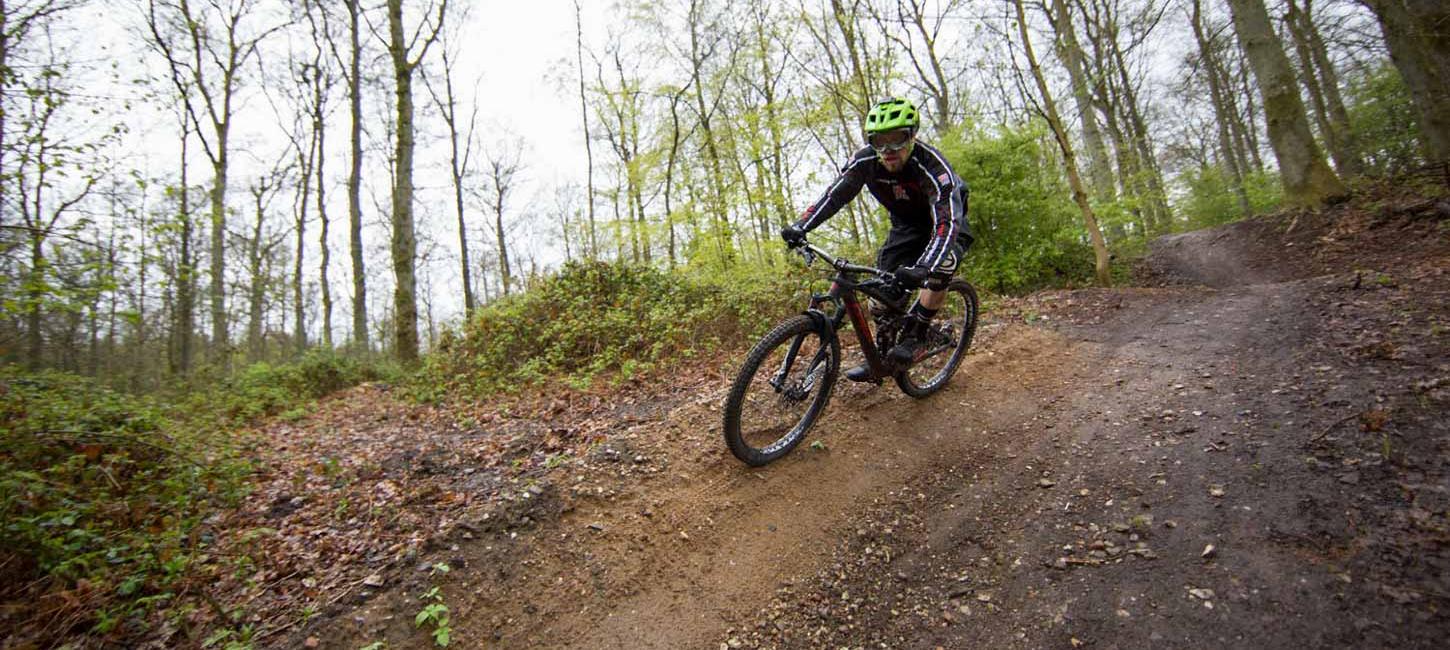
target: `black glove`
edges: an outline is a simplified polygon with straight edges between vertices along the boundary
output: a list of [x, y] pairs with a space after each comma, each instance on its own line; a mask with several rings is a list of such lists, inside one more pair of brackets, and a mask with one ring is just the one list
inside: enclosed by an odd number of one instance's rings
[[913, 265], [911, 266], [902, 266], [895, 271], [894, 275], [898, 284], [902, 287], [908, 290], [916, 289], [922, 286], [925, 282], [929, 274], [928, 269], [918, 266]]
[[806, 241], [806, 232], [797, 225], [790, 225], [783, 228], [780, 232], [781, 237], [789, 248], [793, 249], [805, 245]]

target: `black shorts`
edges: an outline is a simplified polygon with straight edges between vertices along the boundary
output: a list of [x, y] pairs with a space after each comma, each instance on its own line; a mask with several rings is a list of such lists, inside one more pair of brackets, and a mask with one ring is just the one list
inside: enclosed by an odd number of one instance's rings
[[[900, 230], [894, 228], [889, 231], [886, 242], [878, 253], [877, 267], [887, 271], [894, 271], [898, 268], [915, 264], [926, 249], [932, 239], [929, 233], [924, 236], [920, 232]], [[937, 289], [944, 288], [956, 272], [958, 265], [964, 254], [965, 249], [960, 238], [949, 246], [948, 251], [939, 268], [929, 275], [928, 284], [929, 288]]]

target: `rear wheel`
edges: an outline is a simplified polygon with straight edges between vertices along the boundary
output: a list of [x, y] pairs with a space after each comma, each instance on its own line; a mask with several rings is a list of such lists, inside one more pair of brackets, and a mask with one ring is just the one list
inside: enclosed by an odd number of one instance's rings
[[730, 390], [724, 409], [724, 435], [727, 446], [737, 458], [751, 466], [764, 465], [785, 455], [798, 444], [824, 409], [837, 376], [840, 359], [839, 346], [826, 325], [802, 314], [782, 322], [765, 335], [749, 353]]
[[936, 392], [946, 385], [959, 366], [974, 336], [978, 318], [979, 302], [974, 288], [963, 279], [955, 279], [948, 286], [947, 297], [931, 324], [925, 343], [926, 355], [907, 369], [896, 374], [895, 379], [899, 387], [911, 397], [923, 398]]

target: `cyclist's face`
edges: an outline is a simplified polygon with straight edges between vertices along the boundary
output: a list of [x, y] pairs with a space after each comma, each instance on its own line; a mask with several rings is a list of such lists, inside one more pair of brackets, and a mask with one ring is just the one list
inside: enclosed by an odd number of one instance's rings
[[907, 157], [910, 153], [914, 139], [913, 134], [910, 129], [899, 129], [891, 132], [874, 134], [869, 137], [869, 142], [888, 171], [894, 173], [900, 170], [904, 165]]

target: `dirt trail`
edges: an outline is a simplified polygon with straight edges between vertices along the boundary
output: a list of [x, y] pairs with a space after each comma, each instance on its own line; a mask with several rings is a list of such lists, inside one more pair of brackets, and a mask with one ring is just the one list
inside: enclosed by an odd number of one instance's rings
[[[1150, 260], [1154, 282], [1207, 282], [1211, 285], [1043, 293], [1001, 309], [949, 389], [925, 401], [911, 400], [894, 389], [844, 385], [805, 445], [777, 464], [751, 471], [732, 460], [718, 439], [719, 386], [630, 430], [533, 494], [533, 525], [490, 530], [436, 554], [457, 567], [443, 585], [463, 647], [691, 648], [944, 647], [1437, 647], [1450, 630], [1450, 335], [1450, 246], [1440, 217], [1347, 213], [1298, 220], [1289, 215], [1163, 240]], [[387, 638], [392, 647], [427, 647], [412, 625], [416, 580], [366, 603], [356, 613], [304, 630], [339, 648]]]

